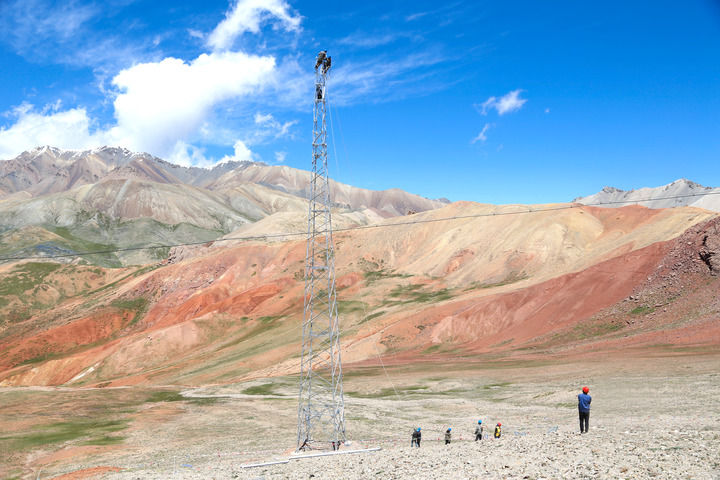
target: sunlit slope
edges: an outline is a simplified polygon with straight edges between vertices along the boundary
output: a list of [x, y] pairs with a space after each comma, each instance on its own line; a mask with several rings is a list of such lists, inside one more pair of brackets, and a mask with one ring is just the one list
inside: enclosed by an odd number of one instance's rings
[[[125, 250], [84, 257], [84, 261], [101, 266], [142, 265], [167, 257], [168, 249], [139, 250], [134, 247], [149, 245], [159, 246], [211, 241], [243, 229], [247, 225], [273, 215], [277, 216], [254, 228], [244, 230], [248, 234], [276, 231], [291, 219], [306, 216], [309, 172], [296, 169], [251, 162], [225, 162], [208, 169], [175, 165], [151, 155], [114, 147], [106, 147], [85, 151], [65, 151], [51, 147], [41, 147], [23, 153], [14, 159], [0, 161], [0, 257], [56, 257], [79, 252]], [[378, 192], [332, 182], [335, 217], [345, 226], [368, 224], [389, 217], [446, 206], [446, 201], [431, 200], [396, 189]], [[31, 230], [36, 231], [25, 241], [10, 241]], [[40, 229], [47, 233], [38, 236]]]
[[[563, 205], [493, 206], [461, 202], [433, 211], [385, 220], [376, 227], [352, 229], [336, 233], [336, 267], [345, 360], [348, 364], [376, 360], [378, 355], [391, 355], [397, 361], [431, 355], [481, 355], [519, 346], [585, 321], [624, 298], [656, 268], [670, 241], [692, 226], [716, 216], [712, 212], [691, 208], [652, 210], [641, 207], [609, 209]], [[302, 311], [303, 238], [281, 241], [226, 244], [219, 242], [187, 252], [178, 263], [122, 272], [101, 270], [111, 281], [104, 287], [92, 286], [60, 296], [55, 303], [4, 325], [0, 341], [1, 381], [5, 384], [54, 384], [199, 383], [231, 381], [246, 376], [293, 372], [297, 369]], [[13, 295], [17, 306], [56, 280], [37, 274]], [[3, 268], [4, 281], [24, 274], [22, 264]], [[84, 271], [67, 271], [68, 278], [88, 276]]]

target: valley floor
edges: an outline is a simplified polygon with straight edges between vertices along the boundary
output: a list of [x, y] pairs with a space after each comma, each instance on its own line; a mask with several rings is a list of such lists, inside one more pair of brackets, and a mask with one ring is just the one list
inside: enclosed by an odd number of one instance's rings
[[[251, 383], [190, 389], [143, 390], [139, 388], [83, 391], [56, 389], [0, 389], [0, 418], [7, 427], [0, 442], [5, 451], [16, 449], [13, 459], [17, 469], [3, 476], [26, 478], [188, 479], [381, 478], [457, 479], [486, 478], [671, 478], [720, 479], [720, 402], [720, 359], [717, 355], [661, 357], [647, 355], [619, 360], [596, 359], [554, 365], [486, 369], [457, 365], [378, 368], [347, 372], [345, 381], [347, 429], [352, 444], [346, 449], [382, 447], [378, 452], [294, 460], [284, 464], [243, 470], [243, 464], [289, 458], [295, 442], [296, 400], [294, 378], [263, 379]], [[52, 439], [28, 451], [16, 450], [32, 440], [21, 434], [21, 419], [12, 412], [21, 406], [32, 433], [57, 428], [57, 418], [66, 408], [90, 422], [84, 437], [52, 445]], [[589, 435], [579, 435], [575, 395], [584, 384], [590, 385], [593, 401]], [[410, 449], [410, 432], [420, 425], [424, 438], [420, 449]], [[483, 419], [487, 438], [474, 443], [472, 434], [478, 419]], [[497, 441], [489, 436], [496, 422], [503, 423], [503, 437]], [[446, 447], [441, 439], [446, 428], [453, 427], [453, 443]], [[117, 430], [101, 422], [117, 422]], [[106, 432], [92, 432], [93, 424]]]

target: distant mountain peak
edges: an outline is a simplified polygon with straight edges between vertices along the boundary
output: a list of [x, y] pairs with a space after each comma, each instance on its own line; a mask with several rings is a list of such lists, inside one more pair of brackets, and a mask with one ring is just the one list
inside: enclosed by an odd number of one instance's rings
[[685, 178], [681, 178], [668, 184], [656, 187], [647, 187], [625, 191], [614, 187], [606, 186], [598, 193], [584, 197], [578, 197], [572, 201], [578, 203], [619, 207], [626, 205], [640, 205], [650, 208], [668, 208], [686, 206], [694, 206], [714, 211], [720, 211], [720, 188], [707, 187]]
[[676, 180], [668, 185], [675, 185], [680, 184], [687, 185], [689, 188], [694, 189], [698, 188], [701, 189], [712, 189], [712, 187], [707, 187], [700, 184], [684, 178], [683, 178]]
[[55, 147], [48, 145], [43, 145], [45, 146], [40, 146], [36, 147], [29, 151], [23, 152], [24, 153], [28, 153], [38, 155], [49, 152], [57, 155], [58, 154], [62, 152], [62, 150], [56, 147]]

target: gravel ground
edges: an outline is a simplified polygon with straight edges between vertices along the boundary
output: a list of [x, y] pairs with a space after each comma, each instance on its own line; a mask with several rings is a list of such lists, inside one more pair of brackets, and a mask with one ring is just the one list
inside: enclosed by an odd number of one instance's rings
[[[618, 367], [613, 376], [566, 380], [564, 374], [545, 381], [514, 376], [506, 383], [494, 383], [486, 377], [431, 379], [401, 379], [397, 384], [398, 395], [378, 397], [347, 396], [347, 433], [352, 442], [347, 450], [380, 446], [381, 451], [291, 460], [284, 464], [252, 468], [241, 468], [246, 463], [289, 459], [294, 442], [295, 399], [276, 396], [250, 399], [232, 393], [233, 386], [192, 392], [196, 395], [224, 395], [232, 399], [218, 405], [199, 407], [152, 429], [140, 429], [128, 443], [142, 446], [133, 452], [75, 465], [75, 470], [101, 465], [121, 467], [121, 472], [103, 474], [104, 479], [338, 479], [371, 478], [466, 479], [483, 477], [515, 479], [568, 478], [627, 478], [720, 479], [720, 408], [717, 399], [720, 394], [720, 374], [623, 374], [624, 367]], [[580, 435], [575, 404], [579, 385], [590, 383], [593, 402], [589, 434]], [[477, 419], [481, 417], [490, 430], [498, 420], [503, 423], [503, 438], [471, 441]], [[411, 430], [416, 426], [423, 427], [423, 442], [420, 449], [409, 448]], [[448, 447], [440, 439], [447, 426], [453, 426], [454, 440]], [[429, 389], [421, 393], [417, 389], [418, 381]], [[375, 387], [385, 386], [376, 377]]]
[[106, 478], [142, 479], [185, 478], [189, 479], [226, 478], [257, 479], [300, 479], [377, 478], [472, 479], [481, 477], [515, 479], [590, 478], [644, 478], [709, 479], [720, 478], [717, 455], [718, 447], [717, 433], [690, 431], [657, 435], [651, 432], [630, 435], [621, 433], [611, 434], [599, 428], [587, 435], [560, 432], [544, 435], [507, 435], [499, 440], [487, 439], [477, 443], [468, 441], [456, 442], [448, 446], [432, 441], [418, 449], [407, 447], [390, 447], [382, 451], [293, 460], [286, 464], [244, 469], [231, 460], [212, 461], [191, 466], [187, 464], [172, 469], [129, 471], [110, 475]]

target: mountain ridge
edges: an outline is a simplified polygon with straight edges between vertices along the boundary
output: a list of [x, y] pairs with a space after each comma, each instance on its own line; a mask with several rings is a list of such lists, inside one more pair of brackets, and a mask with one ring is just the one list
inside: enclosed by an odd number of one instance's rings
[[575, 198], [573, 202], [589, 205], [600, 205], [608, 207], [615, 207], [632, 204], [636, 204], [651, 208], [669, 208], [687, 206], [702, 208], [720, 213], [720, 187], [707, 187], [687, 179], [682, 178], [668, 184], [656, 187], [645, 187], [626, 191], [612, 186], [605, 186], [597, 193], [582, 197]]
[[[105, 250], [133, 247], [144, 244], [171, 244], [212, 240], [235, 231], [242, 226], [280, 213], [306, 216], [309, 172], [285, 166], [270, 166], [260, 162], [224, 162], [209, 169], [176, 165], [146, 153], [139, 153], [118, 147], [105, 147], [82, 151], [68, 151], [46, 146], [24, 152], [14, 159], [0, 161], [0, 235], [6, 239], [10, 233], [32, 226], [45, 229], [49, 234], [31, 237], [48, 240], [34, 245], [16, 245], [0, 242], [0, 255], [46, 255], [50, 252], [72, 253], [74, 246], [89, 242]], [[431, 200], [398, 189], [376, 192], [329, 180], [335, 217], [347, 226], [365, 224], [384, 218], [433, 209], [446, 205], [444, 201]], [[107, 265], [157, 261], [158, 255], [137, 251], [132, 254], [122, 253], [116, 258], [103, 258]], [[58, 234], [68, 241], [59, 245], [52, 234]]]

